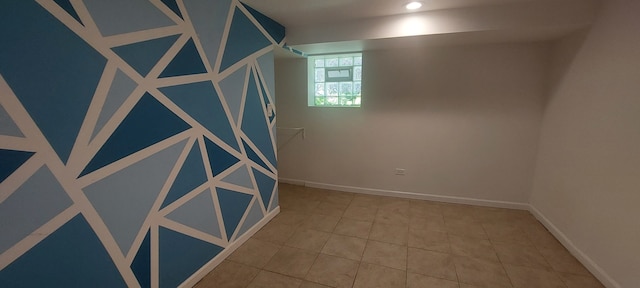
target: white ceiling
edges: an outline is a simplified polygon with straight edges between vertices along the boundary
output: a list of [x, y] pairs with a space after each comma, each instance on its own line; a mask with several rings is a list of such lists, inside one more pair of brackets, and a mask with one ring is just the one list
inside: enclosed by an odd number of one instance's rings
[[316, 54], [388, 48], [410, 45], [452, 45], [472, 43], [502, 42], [545, 41], [559, 38], [590, 25], [598, 12], [600, 0], [423, 0], [423, 7], [411, 13], [404, 9], [405, 0], [241, 0], [247, 4], [282, 24], [287, 28], [287, 45], [309, 54]]
[[[403, 5], [411, 1], [399, 0], [244, 0], [242, 1], [280, 23], [286, 27], [295, 26], [303, 26], [331, 22], [341, 22], [347, 20], [404, 14], [407, 12]], [[535, 0], [431, 0], [427, 1], [423, 1], [423, 7], [416, 11], [428, 11], [466, 7], [471, 7], [491, 5], [514, 2], [526, 2]]]

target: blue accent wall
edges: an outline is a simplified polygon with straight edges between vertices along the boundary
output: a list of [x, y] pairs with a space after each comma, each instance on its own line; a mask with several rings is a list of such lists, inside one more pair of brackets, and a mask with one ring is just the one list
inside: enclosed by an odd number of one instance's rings
[[213, 263], [241, 237], [264, 222], [278, 206], [274, 119], [267, 118], [266, 103], [274, 104], [273, 48], [284, 44], [284, 27], [238, 0], [128, 0], [42, 1], [0, 1], [0, 143], [0, 286], [25, 287], [177, 287], [208, 263]]

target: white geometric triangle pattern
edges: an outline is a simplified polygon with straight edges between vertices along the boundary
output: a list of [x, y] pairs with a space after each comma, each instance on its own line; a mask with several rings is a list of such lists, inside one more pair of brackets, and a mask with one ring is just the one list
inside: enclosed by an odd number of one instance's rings
[[[33, 204], [29, 211], [33, 217], [11, 219], [11, 229], [0, 254], [0, 282], [32, 287], [92, 286], [92, 273], [77, 275], [76, 270], [103, 271], [100, 281], [110, 287], [177, 287], [213, 260], [264, 221], [278, 204], [277, 196], [267, 197], [257, 186], [252, 171], [260, 169], [260, 182], [277, 182], [274, 143], [274, 121], [267, 117], [263, 101], [274, 103], [273, 45], [283, 45], [284, 28], [236, 0], [87, 0], [83, 1], [44, 0], [40, 1], [0, 1], [0, 19], [9, 24], [0, 26], [0, 35], [6, 35], [0, 49], [0, 136], [15, 142], [3, 144], [2, 152], [15, 167], [0, 170], [3, 177], [0, 205], [6, 213], [19, 211], [15, 199]], [[42, 174], [40, 167], [47, 167], [56, 183], [55, 197], [62, 200], [45, 202], [32, 199], [47, 190], [32, 183]], [[37, 247], [58, 247], [57, 251], [46, 253]], [[37, 264], [48, 269], [29, 270]], [[16, 196], [4, 202], [14, 191]]]

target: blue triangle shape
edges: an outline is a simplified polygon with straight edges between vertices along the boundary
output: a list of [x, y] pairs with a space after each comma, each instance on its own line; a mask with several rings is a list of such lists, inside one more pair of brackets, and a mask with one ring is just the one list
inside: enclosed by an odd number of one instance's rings
[[190, 126], [164, 106], [148, 93], [145, 93], [129, 114], [93, 158], [80, 175], [83, 176], [125, 157], [186, 130], [190, 128]]
[[226, 233], [229, 240], [231, 238], [253, 197], [254, 196], [221, 188], [217, 188], [217, 193]]
[[266, 169], [272, 172], [273, 172], [268, 166], [259, 156], [243, 139], [242, 142], [246, 152], [248, 158], [257, 164]]
[[177, 200], [199, 186], [207, 181], [207, 177], [200, 148], [197, 141], [195, 142], [172, 186], [163, 202], [161, 208], [163, 208]]
[[142, 288], [147, 288], [151, 287], [151, 257], [150, 236], [150, 232], [148, 231], [130, 267], [131, 268], [139, 283]]
[[71, 16], [75, 19], [82, 25], [84, 26], [84, 25], [79, 16], [72, 5], [69, 0], [54, 0], [55, 4], [56, 3], [62, 8]]
[[229, 183], [251, 189], [253, 188], [253, 185], [248, 171], [246, 166], [242, 166], [235, 171], [226, 176], [226, 177], [221, 180], [224, 182]]
[[164, 37], [121, 46], [112, 48], [113, 51], [136, 70], [139, 74], [145, 77], [174, 43], [179, 37], [179, 35], [173, 35]]
[[276, 43], [280, 43], [284, 38], [286, 34], [286, 30], [284, 26], [244, 3], [242, 3], [243, 5], [250, 13], [260, 24], [270, 35]]
[[33, 233], [40, 227], [74, 204], [67, 193], [47, 166], [43, 166], [32, 175], [18, 188], [0, 203], [0, 224], [2, 237], [0, 237], [0, 255]]
[[205, 139], [205, 143], [208, 153], [210, 165], [214, 176], [219, 174], [240, 161], [240, 160], [207, 138], [203, 138]]
[[226, 25], [229, 12], [231, 6], [232, 0], [217, 0], [213, 1], [207, 0], [191, 0], [187, 1], [182, 1], [186, 10], [186, 14], [189, 15], [190, 21], [206, 56], [211, 68], [215, 66], [218, 59], [219, 50], [224, 48], [221, 46], [223, 36], [226, 30]]
[[262, 173], [254, 168], [252, 168], [253, 173], [263, 202], [265, 209], [268, 209], [270, 200], [275, 186], [276, 180]]
[[257, 60], [264, 81], [264, 85], [266, 86], [272, 97], [275, 97], [275, 71], [274, 52], [272, 51], [259, 57]]
[[184, 19], [180, 10], [176, 2], [176, 0], [161, 0], [164, 4], [174, 12], [178, 16], [183, 19]]
[[168, 98], [212, 133], [234, 149], [239, 150], [239, 146], [235, 134], [227, 117], [219, 97], [213, 85], [210, 81], [192, 83], [175, 86], [160, 88], [160, 91], [164, 93]]
[[0, 282], [5, 287], [95, 287], [97, 282], [101, 287], [128, 287], [105, 248], [83, 216], [79, 214], [21, 256], [16, 260], [0, 271]]
[[245, 65], [241, 68], [234, 72], [223, 80], [219, 82], [222, 93], [230, 110], [233, 117], [235, 123], [237, 123], [241, 109], [247, 69]]
[[280, 187], [276, 186], [273, 198], [273, 200], [269, 207], [268, 211], [270, 212], [274, 210], [275, 208], [279, 206], [279, 188]]
[[0, 135], [12, 136], [17, 137], [24, 137], [24, 136], [13, 120], [11, 118], [7, 112], [1, 104], [0, 106]]
[[84, 40], [35, 1], [0, 1], [0, 20], [2, 44], [0, 44], [0, 73], [47, 140], [62, 162], [66, 164], [76, 142], [77, 137], [104, 71], [107, 59]]
[[0, 149], [0, 159], [2, 159], [2, 165], [0, 165], [0, 183], [1, 183], [23, 164], [34, 155], [34, 152], [30, 152], [10, 150]]
[[271, 45], [272, 43], [246, 16], [243, 12], [236, 8], [234, 14], [223, 56], [221, 63], [220, 71], [223, 71], [234, 64], [265, 47]]
[[83, 189], [87, 198], [109, 230], [123, 254], [128, 254], [131, 247], [158, 197], [186, 144], [187, 140], [182, 141], [137, 162], [88, 186]]
[[104, 37], [127, 33], [136, 32], [176, 25], [177, 24], [173, 21], [154, 4], [155, 1], [143, 0], [111, 0], [107, 1], [101, 0], [83, 0], [85, 7], [90, 14], [100, 33]]
[[217, 218], [211, 191], [207, 189], [166, 216], [166, 218], [185, 225], [195, 229], [220, 238], [222, 237], [219, 224]]
[[240, 237], [240, 236], [244, 234], [261, 220], [263, 219], [264, 215], [260, 206], [258, 203], [258, 201], [254, 201], [254, 203], [248, 213], [247, 216], [238, 233], [238, 237], [236, 237], [236, 239]]
[[159, 288], [169, 287], [173, 288], [178, 286], [221, 252], [223, 248], [213, 244], [170, 230], [159, 226]]
[[113, 80], [112, 84], [106, 97], [105, 103], [103, 105], [91, 137], [93, 139], [120, 107], [128, 98], [137, 86], [137, 83], [120, 70], [117, 70]]
[[190, 38], [174, 58], [168, 65], [165, 69], [158, 77], [162, 78], [177, 76], [198, 74], [206, 73], [207, 71], [198, 52], [194, 42], [192, 38]]
[[276, 157], [270, 132], [270, 128], [265, 117], [265, 110], [259, 95], [253, 73], [251, 73], [246, 98], [241, 128], [242, 130], [262, 153], [269, 162], [275, 167], [276, 165]]

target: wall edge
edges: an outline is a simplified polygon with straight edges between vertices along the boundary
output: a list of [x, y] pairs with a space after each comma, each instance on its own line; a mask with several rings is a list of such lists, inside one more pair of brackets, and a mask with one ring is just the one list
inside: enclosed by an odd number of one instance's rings
[[616, 281], [585, 253], [576, 246], [571, 239], [567, 236], [556, 226], [539, 210], [531, 204], [529, 204], [529, 210], [553, 235], [562, 245], [600, 281], [606, 288], [622, 288], [622, 286]]
[[184, 288], [192, 287], [195, 285], [227, 258], [238, 248], [248, 240], [263, 227], [276, 216], [280, 213], [280, 205], [272, 211], [266, 214], [266, 216], [235, 241], [228, 246], [220, 253], [188, 278], [181, 284], [177, 287]]

